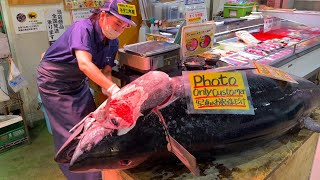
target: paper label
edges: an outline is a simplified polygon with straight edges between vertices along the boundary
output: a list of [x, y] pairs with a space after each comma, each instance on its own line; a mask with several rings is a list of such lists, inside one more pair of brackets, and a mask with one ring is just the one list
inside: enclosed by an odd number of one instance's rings
[[182, 37], [181, 41], [182, 47], [182, 53], [183, 57], [187, 57], [203, 53], [211, 49], [213, 45], [213, 38], [212, 40], [215, 30], [215, 25], [213, 24], [199, 24], [199, 26], [193, 26], [195, 25], [188, 26], [184, 26], [182, 30]]
[[19, 7], [13, 7], [12, 11], [13, 26], [14, 24], [15, 33], [18, 34], [29, 33], [33, 32], [46, 31], [46, 26], [44, 12], [42, 9], [23, 8]]
[[250, 96], [250, 92], [248, 86], [247, 80], [245, 74], [240, 72], [217, 72], [199, 71], [197, 72], [183, 72], [185, 80], [186, 94], [191, 97], [190, 103], [188, 103], [188, 111], [195, 114], [199, 113], [200, 114], [254, 114], [254, 112], [251, 101]]
[[90, 8], [86, 8], [88, 9], [77, 9], [71, 10], [72, 23], [73, 22], [74, 22], [81, 19], [88, 18], [92, 15], [92, 12], [90, 12], [94, 9]]
[[119, 14], [123, 15], [136, 16], [137, 16], [137, 13], [135, 5], [126, 4], [120, 3], [118, 3], [118, 10]]
[[275, 79], [276, 79], [293, 83], [299, 83], [293, 79], [289, 74], [284, 71], [277, 68], [276, 68], [266, 65], [255, 62], [253, 62], [253, 63], [257, 69], [253, 71], [257, 74], [268, 77]]
[[207, 20], [207, 13], [205, 5], [204, 4], [202, 5], [198, 5], [196, 9], [187, 9], [186, 12], [186, 17], [185, 17], [187, 25], [193, 24], [197, 24], [206, 22]]
[[198, 4], [206, 2], [203, 0], [184, 0], [186, 6], [187, 5]]
[[65, 29], [63, 20], [62, 11], [61, 9], [50, 9], [45, 11], [45, 16], [47, 28], [49, 41], [54, 41], [56, 40], [64, 33]]

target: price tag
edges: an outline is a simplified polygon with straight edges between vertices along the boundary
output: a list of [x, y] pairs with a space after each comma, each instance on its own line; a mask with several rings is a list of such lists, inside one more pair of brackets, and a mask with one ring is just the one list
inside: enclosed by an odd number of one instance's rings
[[168, 37], [156, 34], [146, 34], [146, 40], [149, 41], [164, 41], [169, 42], [169, 38]]
[[206, 2], [203, 0], [184, 0], [185, 4], [186, 5], [199, 4]]
[[209, 22], [211, 23], [205, 23], [195, 24], [182, 27], [181, 40], [182, 56], [183, 58], [203, 53], [209, 50], [213, 47], [213, 38], [216, 26], [214, 25], [216, 24]]
[[137, 16], [137, 13], [135, 5], [126, 4], [120, 3], [118, 3], [118, 10], [119, 14], [123, 15], [136, 16]]
[[298, 82], [293, 79], [289, 74], [284, 71], [277, 68], [276, 68], [266, 65], [255, 62], [253, 62], [253, 63], [257, 69], [253, 71], [257, 74], [268, 77], [275, 79], [276, 79], [293, 83], [297, 83], [298, 85]]
[[255, 114], [253, 109], [250, 97], [250, 93], [245, 73], [237, 72], [215, 72], [199, 71], [197, 72], [182, 72], [185, 79], [185, 89], [188, 96], [190, 95], [190, 103], [188, 103], [188, 112], [194, 114]]
[[267, 32], [271, 30], [273, 25], [273, 18], [265, 18], [264, 21], [264, 32]]
[[186, 21], [187, 25], [194, 24], [203, 23], [207, 21], [207, 13], [205, 5], [198, 5], [196, 9], [187, 9], [186, 12]]

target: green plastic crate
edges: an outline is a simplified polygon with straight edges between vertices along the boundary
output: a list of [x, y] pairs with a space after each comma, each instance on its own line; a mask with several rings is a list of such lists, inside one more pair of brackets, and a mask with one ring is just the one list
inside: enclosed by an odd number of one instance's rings
[[[254, 5], [254, 3], [248, 4], [228, 4], [228, 3], [224, 5], [224, 17], [227, 18], [238, 18], [243, 17], [249, 15], [252, 11], [252, 9]], [[258, 9], [258, 5], [256, 5], [257, 10]]]
[[5, 129], [9, 129], [8, 128], [12, 129], [6, 132], [1, 134], [0, 135], [0, 147], [6, 146], [6, 145], [11, 143], [15, 141], [23, 138], [26, 137], [26, 134], [23, 123], [19, 122], [18, 122], [8, 126], [9, 127]]

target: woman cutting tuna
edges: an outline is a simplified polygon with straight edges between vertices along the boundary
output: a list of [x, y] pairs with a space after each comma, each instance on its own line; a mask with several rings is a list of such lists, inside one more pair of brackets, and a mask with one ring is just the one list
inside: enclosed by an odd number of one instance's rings
[[[118, 3], [126, 4], [125, 0], [110, 0], [99, 10], [95, 11], [93, 15], [88, 19], [84, 19], [73, 23], [59, 39], [53, 44], [49, 48], [44, 55], [38, 69], [37, 80], [39, 92], [44, 106], [48, 115], [53, 132], [55, 150], [57, 151], [68, 138], [70, 135], [69, 130], [78, 123], [88, 114], [96, 109], [92, 94], [90, 92], [87, 77], [103, 88], [102, 92], [109, 96], [119, 91], [119, 87], [111, 81], [111, 68], [115, 65], [114, 60], [119, 47], [117, 37], [128, 27], [137, 25], [131, 20], [131, 16], [121, 15], [118, 11]], [[60, 164], [60, 168], [68, 179], [101, 179], [101, 173], [71, 173], [68, 169], [68, 165]]]

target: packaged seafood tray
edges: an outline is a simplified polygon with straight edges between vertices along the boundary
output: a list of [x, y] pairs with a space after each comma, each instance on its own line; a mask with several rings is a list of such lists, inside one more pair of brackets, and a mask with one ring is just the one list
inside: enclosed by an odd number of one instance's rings
[[296, 48], [296, 52], [298, 53], [303, 51], [309, 48], [317, 45], [320, 44], [320, 36], [307, 40], [303, 41], [304, 42], [297, 43]]
[[245, 51], [245, 52], [249, 52], [248, 53], [260, 56], [267, 56], [268, 54], [268, 53], [262, 50], [258, 49], [254, 47], [248, 47], [250, 48], [246, 48]]
[[214, 49], [210, 49], [210, 50], [200, 54], [197, 55], [203, 57], [208, 57], [218, 55], [222, 57], [224, 57], [235, 53], [237, 52], [232, 51], [228, 51], [216, 48], [212, 48]]
[[235, 66], [241, 66], [249, 64], [249, 61], [245, 61], [234, 59], [229, 57], [225, 57], [219, 60], [228, 64], [228, 65]]
[[252, 54], [244, 52], [240, 52], [233, 54], [226, 57], [242, 61], [252, 61], [262, 58], [262, 56]]
[[222, 57], [220, 60], [225, 62], [231, 65], [238, 66], [249, 64], [250, 62], [255, 61], [262, 58], [262, 56], [255, 55], [244, 52], [238, 52], [225, 57]]
[[[285, 49], [276, 53], [270, 55], [260, 60], [267, 60], [272, 62], [277, 61], [283, 60], [284, 59], [292, 55], [294, 51], [293, 52], [293, 48], [289, 48]], [[257, 62], [259, 62], [258, 60]]]
[[244, 49], [248, 46], [244, 43], [238, 41], [240, 40], [236, 37], [235, 38], [231, 38], [223, 41], [218, 42], [219, 45], [220, 43], [220, 48], [227, 51], [233, 51], [235, 52], [244, 51]]
[[265, 42], [252, 46], [250, 46], [245, 49], [246, 52], [257, 55], [263, 56], [267, 56], [267, 55], [279, 50], [280, 49], [285, 47], [286, 46], [282, 43], [278, 42], [279, 43], [273, 42]]
[[238, 31], [235, 33], [237, 37], [247, 44], [257, 44], [261, 42], [261, 41], [258, 40], [252, 35], [247, 31]]

